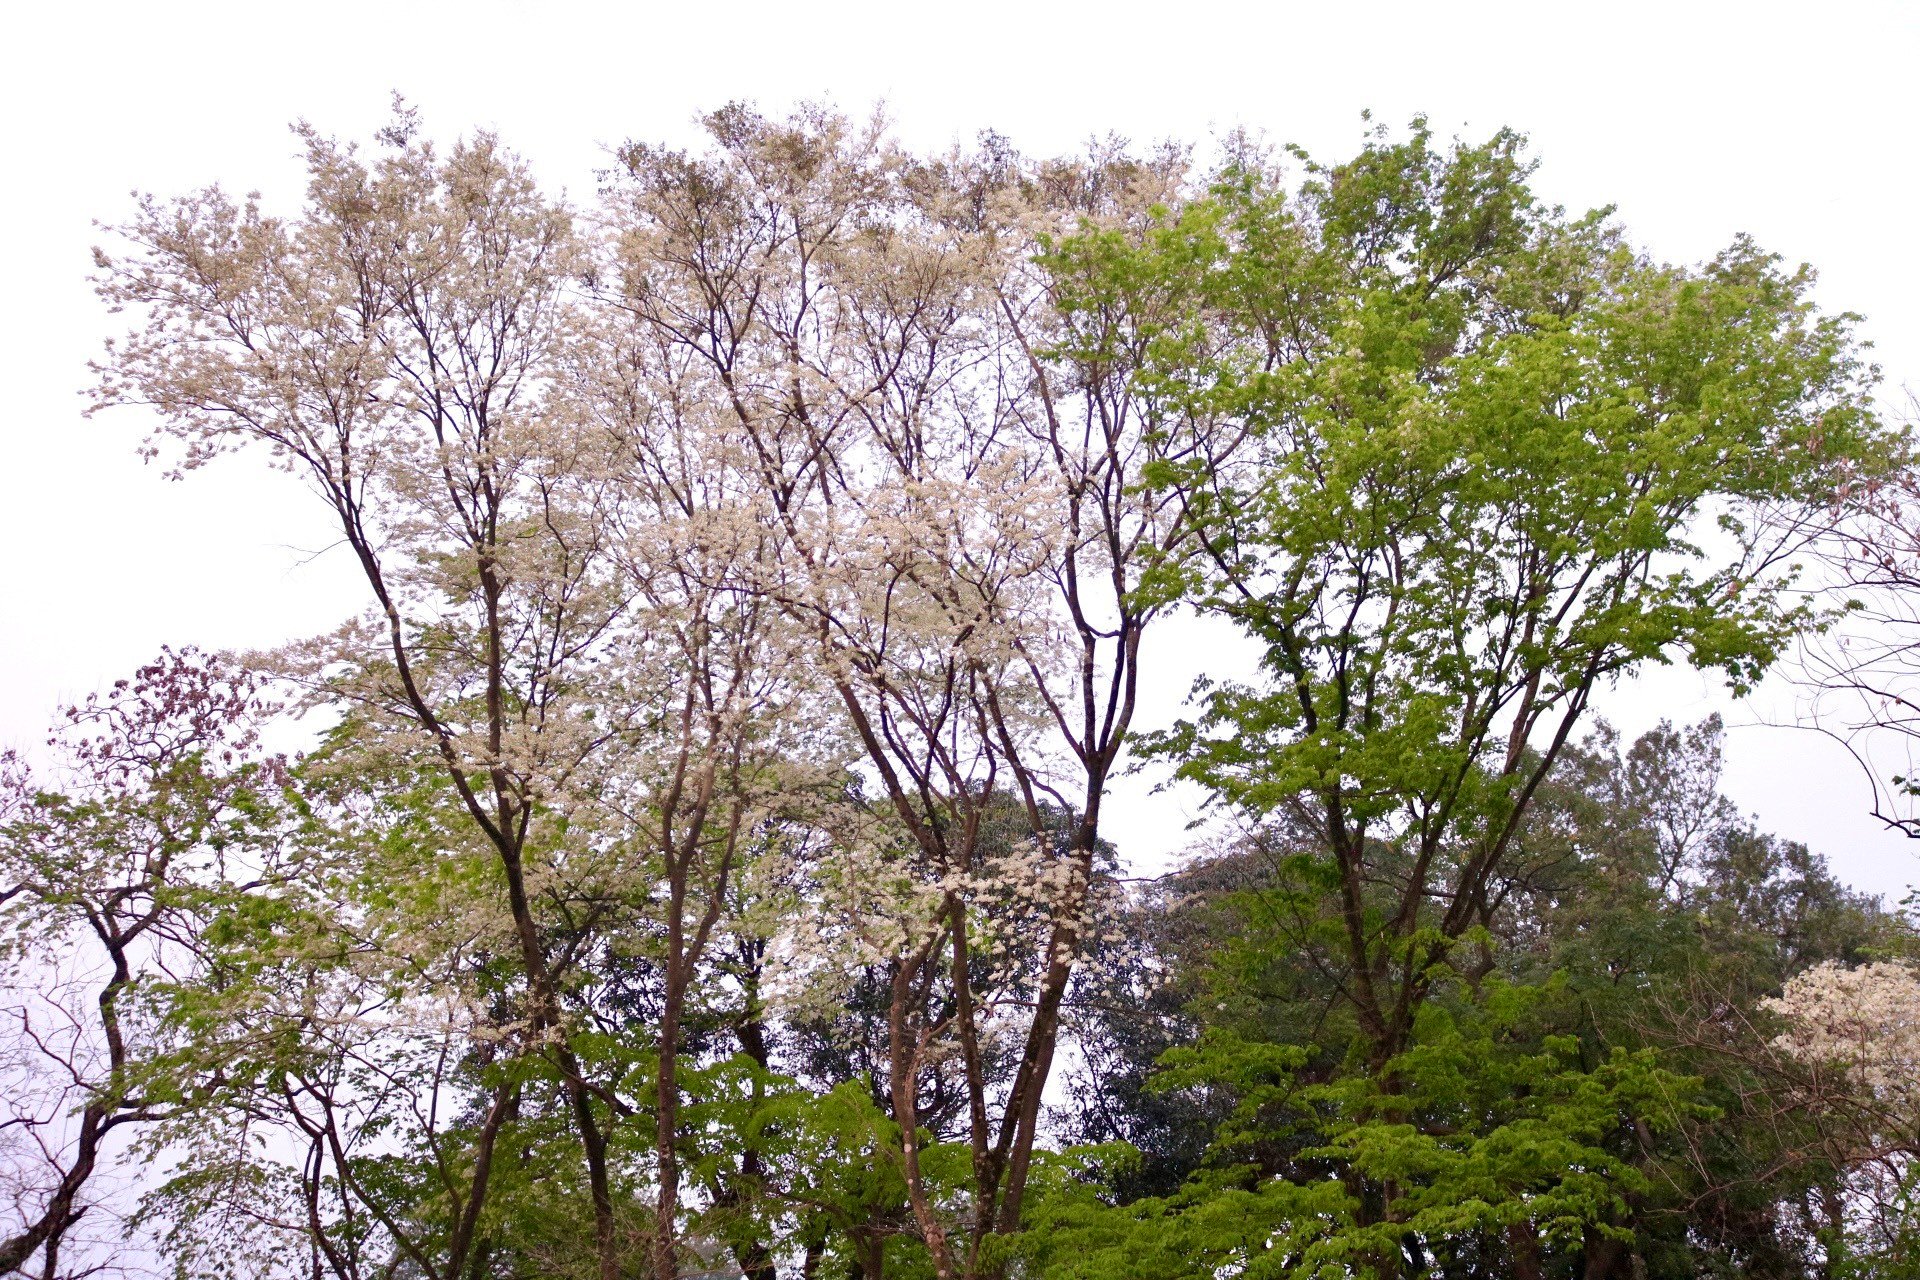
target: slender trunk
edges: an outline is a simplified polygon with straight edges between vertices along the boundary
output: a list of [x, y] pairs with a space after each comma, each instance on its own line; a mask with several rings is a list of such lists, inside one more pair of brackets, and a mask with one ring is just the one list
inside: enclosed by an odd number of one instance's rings
[[[450, 1266], [457, 1271], [473, 1239], [489, 1190], [492, 1165], [499, 1136], [504, 1127], [518, 1118], [520, 1095], [517, 1083], [499, 1086], [481, 1129], [475, 1148], [474, 1166], [465, 1205], [455, 1205], [454, 1224], [450, 1239]], [[477, 1277], [483, 1274], [484, 1259], [490, 1252], [491, 1245], [484, 1239], [474, 1246], [472, 1274]]]
[[680, 935], [677, 911], [669, 924], [670, 944], [667, 987], [659, 1033], [656, 1080], [656, 1136], [657, 1190], [653, 1255], [653, 1269], [657, 1280], [676, 1280], [678, 1273], [676, 1229], [679, 1174], [677, 1154], [678, 1109], [677, 1048], [685, 994], [685, 977], [678, 959]]
[[529, 983], [535, 1037], [553, 1036], [553, 1057], [561, 1073], [566, 1097], [581, 1139], [595, 1218], [596, 1248], [600, 1280], [620, 1280], [605, 1137], [593, 1113], [591, 1095], [576, 1055], [568, 1041], [525, 886], [524, 872], [518, 840], [508, 840], [500, 849], [507, 876], [509, 901]]
[[852, 1280], [884, 1280], [884, 1237], [878, 1232], [867, 1230], [849, 1233], [849, 1242], [851, 1256], [849, 1269]]
[[1819, 1280], [1839, 1280], [1844, 1260], [1844, 1204], [1837, 1180], [1828, 1180], [1820, 1185], [1816, 1195], [1824, 1223], [1818, 1233], [1822, 1246], [1822, 1259]]
[[118, 996], [131, 980], [131, 969], [125, 949], [126, 936], [115, 924], [95, 924], [95, 930], [112, 961], [112, 976], [101, 988], [96, 1001], [108, 1055], [109, 1076], [104, 1095], [83, 1107], [73, 1160], [55, 1187], [40, 1215], [16, 1235], [0, 1242], [0, 1277], [21, 1271], [36, 1252], [44, 1249], [47, 1275], [53, 1276], [57, 1267], [59, 1249], [65, 1234], [87, 1210], [78, 1200], [98, 1161], [100, 1146], [120, 1105], [128, 1057], [117, 1009]]
[[970, 1233], [967, 1254], [967, 1272], [976, 1273], [987, 1223], [991, 1222], [1001, 1168], [991, 1144], [983, 1063], [979, 1046], [972, 995], [965, 908], [957, 896], [949, 893], [947, 904], [951, 946], [950, 975], [955, 1001], [954, 1020], [961, 1049], [969, 1111], [969, 1133], [974, 1181], [974, 1228]]
[[529, 812], [501, 763], [507, 726], [500, 600], [504, 589], [489, 542], [475, 549], [485, 615], [489, 776], [495, 807], [490, 822], [442, 727], [413, 680], [396, 609], [386, 593], [383, 578], [369, 546], [361, 549], [361, 558], [389, 617], [392, 645], [410, 703], [434, 733], [467, 806], [499, 851], [507, 881], [509, 902], [529, 986], [531, 1022], [536, 1041], [552, 1034], [555, 1060], [582, 1145], [593, 1205], [600, 1280], [620, 1280], [605, 1139], [593, 1114], [591, 1098], [578, 1061], [566, 1037], [561, 1011], [526, 888], [523, 857]]
[[912, 1212], [925, 1240], [938, 1280], [954, 1280], [955, 1275], [947, 1233], [932, 1204], [920, 1165], [916, 1094], [919, 1055], [917, 1041], [909, 1027], [909, 1013], [915, 976], [930, 954], [937, 939], [923, 946], [917, 954], [899, 966], [893, 978], [889, 1017], [891, 1103], [895, 1122], [900, 1131], [903, 1175]]
[[[764, 1025], [758, 1015], [758, 984], [756, 971], [750, 968], [743, 981], [748, 1012], [735, 1030], [742, 1050], [763, 1073], [768, 1069], [769, 1057]], [[777, 1280], [777, 1273], [770, 1241], [756, 1239], [737, 1250], [737, 1260], [747, 1280]], [[760, 1195], [763, 1171], [759, 1146], [749, 1138], [742, 1151], [740, 1167], [740, 1188], [731, 1195], [736, 1202]], [[756, 1112], [763, 1099], [763, 1082], [756, 1074], [750, 1095]], [[806, 1248], [813, 1250], [818, 1247], [810, 1240]]]
[[565, 1049], [563, 1070], [569, 1075], [567, 1089], [588, 1165], [590, 1190], [595, 1214], [596, 1240], [601, 1280], [620, 1280], [611, 1191], [607, 1165], [606, 1143], [592, 1114], [591, 1101], [581, 1075], [579, 1066], [570, 1049]]
[[[1356, 1200], [1355, 1222], [1357, 1226], [1367, 1229], [1380, 1227], [1393, 1221], [1389, 1209], [1392, 1193], [1391, 1187], [1373, 1179], [1349, 1171], [1346, 1180], [1349, 1192]], [[1404, 1273], [1404, 1251], [1396, 1240], [1367, 1246], [1365, 1256], [1370, 1266], [1366, 1272], [1376, 1280], [1398, 1280]]]
[[997, 1229], [1002, 1232], [1018, 1231], [1024, 1194], [1037, 1132], [1040, 1107], [1057, 1040], [1060, 1007], [1073, 972], [1072, 955], [1078, 941], [1070, 927], [1059, 927], [1050, 941], [1048, 967], [1017, 1079], [1014, 1102], [1018, 1109], [1013, 1119], [1015, 1135], [1008, 1158], [1006, 1191], [998, 1216]]
[[1070, 852], [1073, 864], [1071, 896], [1049, 939], [1046, 971], [1010, 1102], [1017, 1110], [1013, 1118], [1014, 1136], [1008, 1158], [1006, 1192], [997, 1217], [996, 1230], [1007, 1233], [1019, 1231], [1025, 1189], [1037, 1136], [1040, 1109], [1057, 1041], [1060, 1010], [1074, 971], [1074, 960], [1081, 942], [1076, 923], [1091, 887], [1093, 858], [1098, 842], [1098, 824], [1104, 777], [1097, 775], [1089, 781], [1088, 808], [1075, 830]]

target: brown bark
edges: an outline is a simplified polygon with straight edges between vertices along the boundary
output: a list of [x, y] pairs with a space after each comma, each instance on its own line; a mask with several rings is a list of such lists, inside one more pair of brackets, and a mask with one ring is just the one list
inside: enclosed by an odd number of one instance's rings
[[1513, 1280], [1543, 1280], [1542, 1260], [1537, 1231], [1530, 1220], [1508, 1225], [1505, 1232], [1511, 1263]]
[[937, 1280], [955, 1280], [956, 1274], [946, 1228], [932, 1202], [920, 1163], [918, 1117], [916, 1096], [921, 1044], [919, 1034], [911, 1024], [911, 1013], [918, 1003], [914, 990], [919, 973], [938, 942], [937, 936], [924, 944], [908, 963], [899, 964], [893, 977], [889, 1016], [889, 1086], [895, 1122], [900, 1131], [902, 1168], [911, 1210], [930, 1254]]
[[1628, 1252], [1624, 1242], [1613, 1236], [1603, 1234], [1589, 1226], [1584, 1235], [1582, 1257], [1582, 1280], [1610, 1280], [1623, 1274], [1622, 1264]]

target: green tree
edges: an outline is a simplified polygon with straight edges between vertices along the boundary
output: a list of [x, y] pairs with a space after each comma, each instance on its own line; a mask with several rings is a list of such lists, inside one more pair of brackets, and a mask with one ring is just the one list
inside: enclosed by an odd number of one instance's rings
[[[1682, 732], [1663, 725], [1625, 749], [1604, 729], [1567, 752], [1535, 798], [1495, 892], [1490, 926], [1461, 949], [1472, 960], [1435, 980], [1385, 1098], [1357, 1015], [1336, 979], [1344, 946], [1337, 886], [1313, 833], [1281, 815], [1142, 894], [1126, 932], [1150, 942], [1146, 982], [1101, 1000], [1087, 1055], [1104, 1068], [1077, 1101], [1071, 1133], [1133, 1144], [1121, 1159], [1110, 1146], [1055, 1190], [1073, 1210], [1063, 1223], [1123, 1250], [1156, 1248], [1153, 1223], [1192, 1216], [1166, 1246], [1178, 1257], [1207, 1245], [1219, 1261], [1308, 1214], [1320, 1235], [1263, 1266], [1295, 1269], [1380, 1234], [1364, 1225], [1367, 1185], [1394, 1186], [1407, 1259], [1452, 1276], [1603, 1274], [1622, 1266], [1657, 1277], [1818, 1275], [1851, 1223], [1830, 1221], [1837, 1198], [1831, 1126], [1769, 1053], [1763, 997], [1810, 964], [1856, 960], [1905, 945], [1909, 930], [1872, 899], [1846, 891], [1808, 849], [1756, 832], [1719, 794], [1717, 721]], [[1208, 1220], [1239, 1196], [1235, 1234], [1209, 1235]], [[1127, 1206], [1127, 1231], [1114, 1236], [1114, 1219], [1101, 1203]], [[1283, 1189], [1322, 1186], [1311, 1203]]]
[[[1160, 237], [1134, 247], [1093, 229], [1051, 247], [1067, 309], [1098, 317], [1116, 308], [1158, 318], [1143, 383], [1164, 422], [1234, 416], [1251, 438], [1225, 465], [1164, 465], [1152, 479], [1183, 495], [1206, 556], [1168, 565], [1168, 581], [1252, 637], [1263, 655], [1257, 680], [1201, 686], [1201, 713], [1158, 744], [1223, 804], [1292, 831], [1295, 889], [1330, 909], [1313, 920], [1321, 981], [1337, 992], [1361, 1072], [1345, 1106], [1361, 1134], [1395, 1133], [1429, 1105], [1418, 1073], [1436, 1051], [1432, 997], [1449, 983], [1486, 979], [1488, 932], [1524, 863], [1530, 813], [1604, 686], [1649, 664], [1683, 659], [1745, 688], [1816, 618], [1791, 588], [1804, 520], [1895, 460], [1899, 442], [1875, 421], [1849, 316], [1822, 316], [1810, 302], [1811, 272], [1787, 271], [1744, 239], [1698, 270], [1660, 265], [1633, 251], [1603, 212], [1574, 218], [1535, 199], [1518, 136], [1441, 147], [1420, 121], [1403, 142], [1376, 135], [1356, 158], [1289, 187], [1253, 156], [1229, 164], [1208, 198], [1167, 213]], [[1354, 1151], [1354, 1224], [1374, 1241], [1354, 1261], [1383, 1277], [1426, 1264], [1414, 1172]], [[1611, 1230], [1629, 1176], [1607, 1193], [1568, 1201], [1594, 1233]], [[1663, 1070], [1630, 1055], [1607, 1089], [1650, 1090]], [[1560, 1110], [1561, 1139], [1589, 1141], [1583, 1117]], [[1475, 1046], [1486, 1010], [1447, 1034]], [[1603, 1068], [1587, 1062], [1574, 1071], [1589, 1090]], [[1562, 1212], [1543, 1203], [1542, 1232]]]

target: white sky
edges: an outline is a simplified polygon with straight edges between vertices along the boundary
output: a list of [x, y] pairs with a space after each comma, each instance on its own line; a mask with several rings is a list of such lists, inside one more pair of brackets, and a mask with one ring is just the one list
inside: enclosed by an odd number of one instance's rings
[[[350, 564], [331, 554], [322, 514], [289, 481], [241, 461], [172, 485], [138, 461], [139, 414], [83, 422], [77, 392], [110, 322], [85, 285], [93, 220], [123, 217], [132, 187], [172, 194], [211, 180], [292, 199], [300, 182], [287, 122], [303, 116], [331, 132], [365, 137], [398, 89], [423, 108], [432, 133], [495, 127], [554, 184], [586, 197], [607, 147], [631, 136], [687, 140], [694, 113], [743, 97], [772, 109], [823, 96], [856, 113], [883, 99], [908, 142], [938, 146], [994, 127], [1029, 152], [1063, 151], [1108, 130], [1142, 141], [1250, 126], [1334, 158], [1358, 144], [1362, 108], [1393, 124], [1424, 111], [1443, 132], [1519, 127], [1534, 139], [1544, 193], [1575, 208], [1613, 202], [1640, 244], [1672, 261], [1706, 258], [1739, 231], [1821, 269], [1824, 304], [1861, 312], [1888, 373], [1889, 399], [1920, 378], [1920, 260], [1910, 239], [1920, 180], [1910, 77], [1920, 66], [1920, 8], [1909, 3], [1301, 4], [855, 4], [305, 3], [149, 3], [15, 7], [0, 68], [0, 122], [11, 178], [0, 206], [7, 295], [0, 307], [0, 510], [8, 552], [0, 562], [0, 744], [33, 744], [55, 705], [102, 686], [170, 641], [220, 648], [264, 645], [327, 627], [360, 600]], [[1808, 732], [1747, 726], [1731, 734], [1729, 791], [1770, 829], [1813, 843], [1855, 884], [1897, 894], [1920, 878], [1914, 847], [1866, 819], [1864, 782], [1835, 746]], [[1789, 715], [1781, 689], [1734, 708], [1696, 676], [1666, 672], [1602, 706], [1628, 732], [1722, 708], [1736, 726]], [[1179, 800], [1122, 798], [1112, 828], [1125, 853], [1149, 857], [1182, 839]], [[1207, 656], [1193, 631], [1161, 641], [1173, 664], [1154, 687], [1153, 712], [1168, 715]]]

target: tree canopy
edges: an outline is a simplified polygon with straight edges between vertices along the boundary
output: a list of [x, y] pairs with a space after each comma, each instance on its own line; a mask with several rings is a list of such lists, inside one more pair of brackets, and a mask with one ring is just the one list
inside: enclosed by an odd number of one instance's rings
[[[736, 104], [709, 115], [699, 149], [628, 142], [585, 207], [554, 196], [491, 134], [436, 146], [406, 110], [365, 147], [301, 126], [308, 186], [296, 211], [210, 189], [139, 202], [96, 254], [96, 289], [130, 324], [96, 364], [95, 411], [143, 407], [170, 464], [257, 466], [328, 510], [365, 584], [365, 611], [330, 633], [251, 655], [174, 651], [68, 715], [45, 755], [0, 768], [0, 910], [7, 974], [0, 1274], [80, 1275], [103, 1259], [109, 1204], [179, 1277], [1089, 1280], [1903, 1276], [1917, 1250], [1913, 921], [1836, 880], [1818, 853], [1760, 831], [1722, 796], [1719, 720], [1620, 739], [1595, 703], [1650, 664], [1686, 663], [1745, 691], [1800, 642], [1843, 634], [1861, 615], [1817, 593], [1910, 512], [1905, 434], [1882, 420], [1854, 318], [1815, 306], [1812, 277], [1742, 238], [1697, 267], [1656, 261], [1605, 210], [1572, 214], [1539, 198], [1522, 136], [1444, 141], [1419, 119], [1333, 164], [1251, 140], [1032, 158], [998, 136], [932, 154], [823, 107], [774, 118]], [[1146, 765], [1202, 787], [1217, 819], [1195, 849], [1144, 848], [1107, 807]], [[1210, 670], [1175, 724], [1141, 719], [1170, 618], [1252, 646], [1253, 671]]]

